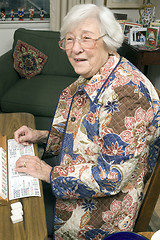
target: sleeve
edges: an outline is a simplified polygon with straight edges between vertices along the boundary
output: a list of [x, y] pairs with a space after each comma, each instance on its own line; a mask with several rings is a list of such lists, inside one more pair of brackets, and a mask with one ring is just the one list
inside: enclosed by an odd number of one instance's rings
[[[138, 178], [143, 181], [147, 165], [146, 161], [149, 149], [149, 143], [154, 136], [156, 128], [152, 123], [155, 115], [154, 109], [151, 103], [151, 99], [146, 88], [147, 94], [143, 94], [134, 86], [125, 85], [117, 87], [113, 90], [109, 97], [107, 90], [103, 95], [103, 100], [99, 105], [98, 117], [96, 118], [95, 108], [91, 108], [85, 119], [86, 120], [88, 115], [95, 116], [95, 123], [97, 120], [97, 125], [98, 129], [96, 135], [92, 128], [95, 128], [96, 124], [93, 127], [93, 117], [85, 129], [87, 137], [95, 143], [98, 150], [96, 161], [86, 161], [79, 164], [75, 164], [68, 167], [65, 166], [61, 171], [68, 171], [65, 176], [59, 172], [54, 168], [51, 173], [51, 183], [54, 195], [60, 198], [81, 198], [107, 196], [114, 195], [121, 191], [124, 186], [130, 181], [134, 181], [137, 185]], [[89, 155], [86, 154], [86, 158], [91, 158], [94, 149], [90, 150]], [[84, 172], [82, 175], [82, 168]]]

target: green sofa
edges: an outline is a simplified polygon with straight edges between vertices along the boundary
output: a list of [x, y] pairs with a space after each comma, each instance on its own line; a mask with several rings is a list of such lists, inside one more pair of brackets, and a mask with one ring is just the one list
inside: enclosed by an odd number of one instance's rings
[[[32, 114], [35, 116], [36, 126], [37, 129], [49, 129], [50, 125], [56, 106], [59, 95], [63, 89], [77, 79], [78, 75], [74, 71], [70, 63], [69, 62], [65, 52], [59, 48], [58, 43], [60, 36], [59, 32], [50, 31], [30, 30], [20, 28], [15, 31], [13, 45], [12, 49], [0, 57], [0, 113], [23, 112], [27, 112]], [[20, 76], [18, 72], [14, 68], [14, 64], [13, 53], [18, 40], [20, 40], [31, 45], [46, 55], [48, 58], [41, 72], [37, 75], [29, 79], [24, 78]]]

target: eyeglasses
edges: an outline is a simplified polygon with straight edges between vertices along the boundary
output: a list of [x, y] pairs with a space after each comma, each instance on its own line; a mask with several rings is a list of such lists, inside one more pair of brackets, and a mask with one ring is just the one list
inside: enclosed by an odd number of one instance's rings
[[75, 43], [76, 40], [78, 40], [80, 44], [83, 49], [91, 49], [95, 47], [96, 42], [108, 34], [105, 34], [96, 39], [88, 38], [90, 37], [83, 36], [80, 38], [76, 38], [72, 36], [64, 38], [63, 39], [59, 41], [59, 47], [64, 50], [68, 50], [72, 48]]

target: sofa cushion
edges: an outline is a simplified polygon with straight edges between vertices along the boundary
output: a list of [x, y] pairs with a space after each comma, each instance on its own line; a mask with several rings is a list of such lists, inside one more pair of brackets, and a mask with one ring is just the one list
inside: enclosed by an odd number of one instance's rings
[[15, 84], [19, 78], [19, 74], [14, 70], [13, 65], [13, 59], [12, 50], [9, 51], [4, 54], [5, 55], [0, 56], [0, 101], [5, 92]]
[[21, 79], [10, 88], [3, 96], [1, 102], [1, 108], [3, 112], [28, 112], [33, 114], [37, 116], [43, 116], [52, 117], [58, 100], [59, 95], [63, 89], [69, 85], [74, 81], [77, 79], [72, 77], [46, 75], [45, 77], [42, 75], [38, 75], [26, 81], [26, 79]]
[[35, 116], [35, 121], [36, 129], [43, 130], [49, 130], [52, 122], [52, 117], [48, 117], [36, 116], [35, 114], [34, 118]]
[[43, 67], [46, 62], [48, 58], [47, 56], [40, 51], [34, 47], [20, 40], [18, 40], [14, 50], [13, 57], [14, 55], [14, 66], [15, 70], [19, 73], [21, 77], [24, 77], [28, 79], [38, 74], [42, 71]]
[[29, 30], [22, 28], [17, 29], [14, 34], [14, 38], [13, 49], [14, 49], [16, 45], [18, 40], [21, 40], [36, 48], [43, 53], [48, 56], [48, 59], [41, 73], [42, 74], [49, 75], [53, 75], [70, 76], [77, 77], [77, 75], [74, 71], [74, 70], [69, 61], [67, 56], [66, 55], [65, 51], [59, 48], [58, 42], [60, 39], [60, 33], [55, 31], [31, 30]]

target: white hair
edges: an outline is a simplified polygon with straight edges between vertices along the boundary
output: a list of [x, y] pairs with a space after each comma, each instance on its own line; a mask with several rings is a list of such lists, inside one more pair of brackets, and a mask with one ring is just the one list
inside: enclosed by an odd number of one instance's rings
[[118, 49], [122, 44], [124, 39], [124, 37], [121, 26], [120, 25], [115, 18], [112, 12], [107, 7], [101, 6], [97, 6], [93, 4], [78, 4], [80, 5], [76, 5], [70, 9], [70, 10], [64, 18], [62, 26], [60, 30], [62, 40], [65, 36], [67, 32], [71, 31], [71, 29], [75, 28], [78, 24], [79, 23], [85, 19], [90, 18], [94, 18], [98, 20], [100, 24], [100, 28], [99, 30], [102, 35], [106, 34], [106, 36], [102, 38], [104, 42], [109, 50], [113, 51]]

